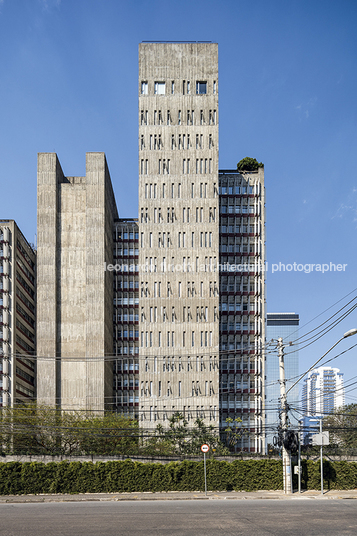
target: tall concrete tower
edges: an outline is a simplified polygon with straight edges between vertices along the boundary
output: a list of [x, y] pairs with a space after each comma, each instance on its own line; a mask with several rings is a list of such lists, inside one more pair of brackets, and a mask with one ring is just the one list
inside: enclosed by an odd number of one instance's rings
[[39, 153], [38, 160], [38, 264], [37, 295], [38, 299], [37, 318], [37, 373], [38, 377], [37, 396], [39, 403], [71, 410], [80, 410], [84, 409], [100, 411], [112, 408], [113, 394], [113, 362], [105, 357], [113, 355], [113, 272], [105, 270], [105, 263], [111, 263], [113, 258], [113, 238], [114, 218], [118, 217], [111, 181], [104, 153], [86, 153], [86, 175], [82, 177], [65, 177], [55, 153]]
[[140, 332], [140, 418], [146, 428], [154, 427], [177, 411], [183, 413], [188, 420], [199, 417], [217, 426], [219, 422], [219, 291], [219, 275], [217, 271], [219, 244], [218, 148], [218, 44], [206, 43], [142, 43], [139, 48], [139, 196]]

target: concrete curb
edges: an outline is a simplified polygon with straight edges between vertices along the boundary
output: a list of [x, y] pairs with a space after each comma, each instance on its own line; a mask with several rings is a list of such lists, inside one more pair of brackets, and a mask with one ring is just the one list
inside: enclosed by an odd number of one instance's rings
[[65, 502], [84, 502], [88, 501], [105, 502], [125, 501], [190, 500], [299, 500], [326, 500], [357, 499], [357, 490], [335, 490], [325, 492], [323, 496], [317, 491], [305, 491], [300, 494], [296, 492], [291, 495], [286, 495], [281, 491], [235, 492], [208, 492], [206, 497], [204, 492], [167, 492], [121, 493], [74, 494], [30, 495], [9, 495], [0, 497], [0, 504], [19, 503], [42, 503]]

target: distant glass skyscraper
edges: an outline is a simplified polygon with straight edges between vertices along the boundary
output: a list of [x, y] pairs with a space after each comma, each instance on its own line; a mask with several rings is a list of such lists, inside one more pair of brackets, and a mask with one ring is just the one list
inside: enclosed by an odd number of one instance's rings
[[[266, 444], [272, 444], [279, 422], [280, 398], [279, 367], [279, 359], [277, 350], [270, 350], [266, 357], [266, 397], [265, 401], [266, 409]], [[284, 344], [288, 343], [299, 338], [299, 315], [295, 313], [267, 313], [267, 324], [266, 335], [267, 341], [274, 339], [275, 342], [280, 336], [283, 340]], [[298, 347], [294, 345], [290, 347], [285, 347], [285, 370], [286, 386], [287, 390], [296, 380], [299, 374], [299, 360]], [[297, 384], [288, 394], [287, 400], [292, 407], [299, 402], [299, 387]], [[297, 420], [290, 415], [291, 422], [297, 424]]]
[[311, 371], [305, 379], [302, 394], [302, 399], [304, 416], [322, 416], [333, 412], [337, 408], [344, 405], [344, 397], [343, 374], [338, 368], [326, 367], [320, 367]]

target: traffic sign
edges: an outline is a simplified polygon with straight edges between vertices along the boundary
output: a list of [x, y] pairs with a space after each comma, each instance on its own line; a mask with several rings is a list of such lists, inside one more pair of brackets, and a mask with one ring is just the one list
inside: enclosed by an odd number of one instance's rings
[[329, 445], [329, 432], [327, 431], [323, 431], [325, 432], [313, 434], [312, 437], [312, 444], [315, 445], [321, 446], [325, 445]]
[[205, 489], [205, 494], [207, 497], [207, 485], [206, 468], [206, 454], [209, 450], [210, 449], [209, 445], [205, 444], [204, 443], [201, 447], [201, 451], [203, 452], [204, 456], [204, 471]]

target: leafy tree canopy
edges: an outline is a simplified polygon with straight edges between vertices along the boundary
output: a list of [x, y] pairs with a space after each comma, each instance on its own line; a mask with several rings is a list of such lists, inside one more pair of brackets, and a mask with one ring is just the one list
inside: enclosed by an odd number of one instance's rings
[[7, 453], [17, 454], [77, 456], [88, 455], [104, 456], [113, 455], [137, 456], [143, 455], [164, 456], [187, 455], [196, 456], [201, 454], [200, 447], [206, 442], [211, 448], [209, 454], [228, 455], [231, 449], [236, 446], [243, 434], [241, 419], [227, 419], [227, 426], [221, 439], [218, 429], [198, 418], [193, 422], [188, 422], [182, 413], [174, 413], [165, 425], [158, 424], [155, 430], [139, 429], [138, 422], [120, 414], [107, 412], [102, 414], [83, 411], [64, 411], [60, 409], [29, 403], [13, 408], [0, 408], [0, 451]]
[[237, 170], [240, 171], [254, 171], [258, 170], [259, 167], [264, 167], [264, 164], [260, 162], [260, 163], [254, 158], [248, 157], [244, 158], [238, 162], [237, 166]]
[[16, 454], [57, 455], [117, 455], [137, 453], [138, 449], [138, 422], [116, 413], [93, 414], [89, 412], [65, 412], [58, 409], [45, 406], [39, 406], [34, 403], [29, 403], [13, 408], [1, 408], [0, 415], [0, 445], [4, 451]]
[[152, 455], [195, 455], [200, 454], [200, 448], [202, 444], [206, 443], [210, 445], [211, 449], [210, 454], [214, 451], [218, 454], [223, 455], [228, 454], [229, 450], [223, 444], [220, 440], [218, 432], [212, 425], [207, 425], [199, 418], [195, 421], [193, 426], [188, 423], [183, 414], [177, 412], [169, 420], [169, 428], [163, 428], [162, 425], [158, 425], [155, 432], [151, 438], [146, 442], [145, 453]]
[[350, 404], [336, 409], [335, 409], [334, 413], [324, 418], [323, 423], [324, 429], [330, 431], [330, 444], [335, 444], [344, 449], [353, 449], [357, 448], [357, 404]]

